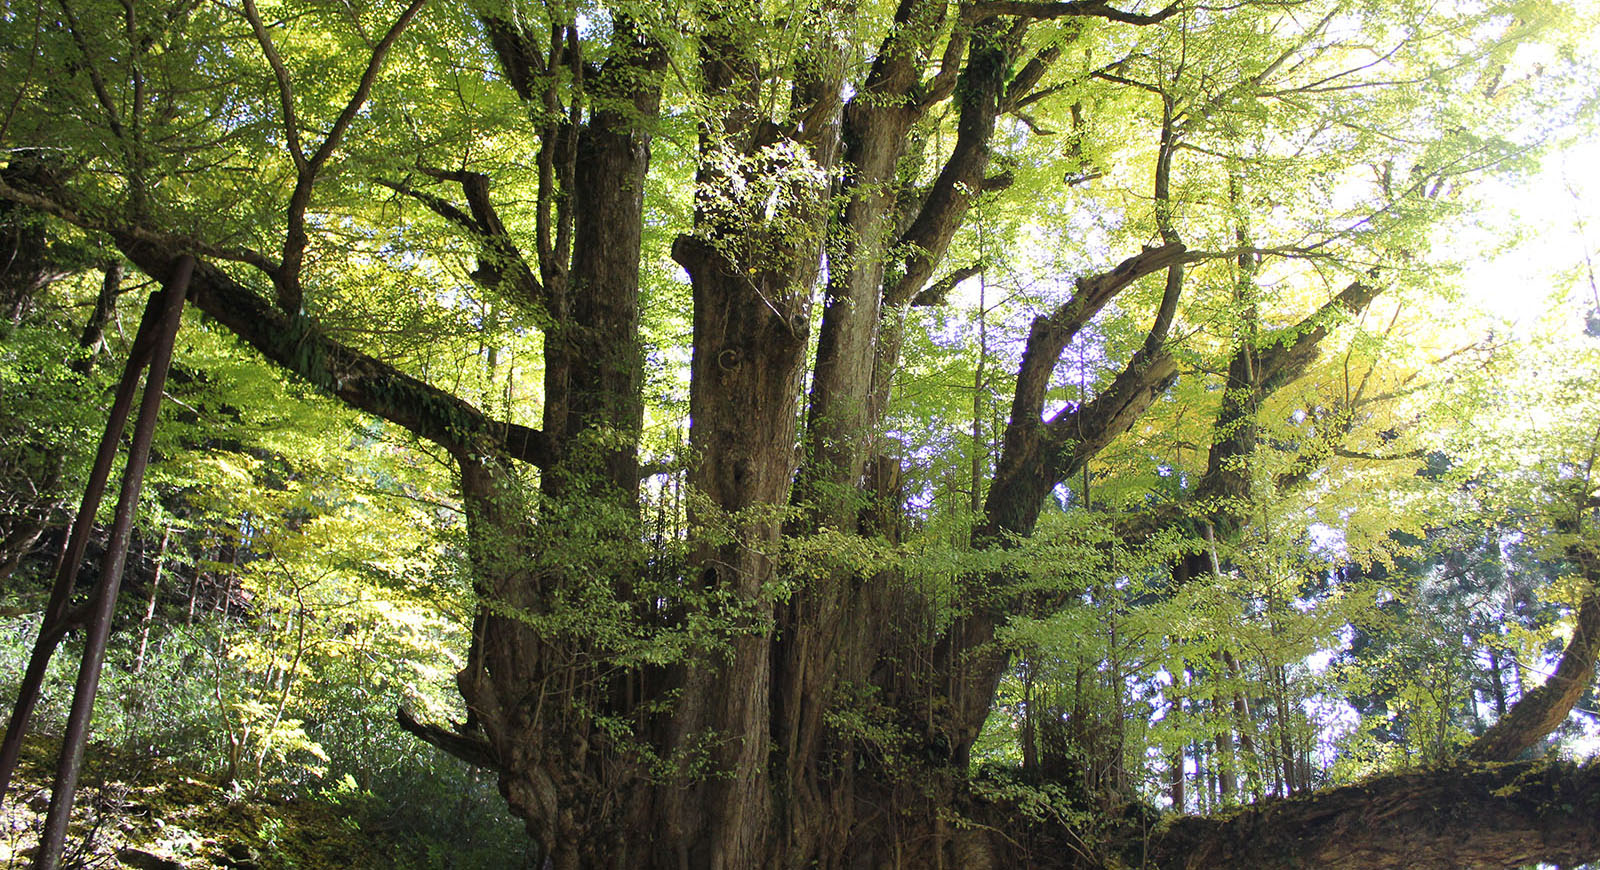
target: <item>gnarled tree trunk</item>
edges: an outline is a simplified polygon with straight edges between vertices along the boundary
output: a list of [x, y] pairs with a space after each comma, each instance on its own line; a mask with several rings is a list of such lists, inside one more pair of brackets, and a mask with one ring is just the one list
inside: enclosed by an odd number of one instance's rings
[[[1113, 29], [1157, 25], [1186, 10], [1177, 3], [1140, 15], [1094, 0], [1058, 3], [898, 1], [867, 59], [858, 34], [815, 40], [778, 72], [746, 27], [827, 29], [851, 4], [820, 2], [813, 21], [771, 21], [771, 6], [754, 0], [695, 4], [685, 33], [648, 20], [645, 8], [548, 9], [548, 28], [486, 7], [477, 23], [504, 80], [527, 110], [526, 153], [537, 155], [532, 248], [507, 226], [494, 178], [465, 168], [415, 167], [423, 181], [374, 179], [455, 228], [477, 256], [471, 280], [539, 325], [545, 339], [542, 428], [496, 421], [467, 401], [330, 337], [304, 310], [308, 211], [321, 174], [375, 85], [386, 54], [424, 4], [415, 0], [375, 44], [361, 85], [315, 149], [302, 147], [300, 124], [284, 118], [295, 184], [284, 210], [282, 257], [219, 247], [203, 251], [191, 294], [195, 304], [269, 358], [343, 401], [442, 446], [457, 462], [478, 603], [467, 665], [457, 677], [469, 719], [453, 731], [404, 719], [418, 736], [499, 774], [502, 791], [557, 867], [640, 868], [1093, 866], [1148, 857], [1156, 867], [1271, 865], [1287, 858], [1353, 867], [1415, 845], [1452, 860], [1490, 864], [1600, 853], [1590, 833], [1541, 851], [1517, 846], [1541, 830], [1568, 832], [1576, 816], [1504, 801], [1511, 783], [1590, 809], [1593, 770], [1537, 766], [1447, 769], [1151, 830], [1136, 813], [1085, 836], [1054, 825], [1017, 826], [969, 781], [969, 757], [1011, 660], [996, 638], [1009, 617], [1063, 607], [1072, 596], [1021, 595], [998, 570], [957, 577], [954, 603], [936, 601], [891, 570], [786, 565], [784, 537], [894, 538], [898, 469], [878, 443], [909, 305], [935, 300], [974, 267], [944, 263], [954, 237], [979, 198], [1012, 182], [990, 164], [998, 122], [1053, 92], [1044, 78], [1063, 55], [1059, 39], [1038, 34], [1045, 20], [1088, 16]], [[969, 544], [976, 550], [1005, 548], [1033, 532], [1049, 494], [1139, 421], [1181, 372], [1168, 340], [1190, 262], [1243, 256], [1191, 251], [1173, 230], [1170, 171], [1183, 132], [1165, 85], [1122, 81], [1163, 100], [1153, 191], [1158, 239], [1104, 272], [1079, 276], [1072, 297], [1030, 324], [998, 461]], [[693, 305], [688, 434], [689, 537], [679, 560], [652, 563], [642, 550], [640, 442], [645, 403], [639, 276], [646, 235], [645, 191], [659, 132], [687, 116], [696, 124], [694, 217], [670, 251], [687, 273]], [[1236, 345], [1201, 497], [1236, 497], [1262, 398], [1307, 370], [1334, 315], [1361, 310], [1378, 290], [1357, 282], [1264, 347], [1251, 336]], [[1165, 279], [1145, 338], [1095, 399], [1046, 413], [1060, 355], [1123, 291], [1158, 273]], [[0, 197], [110, 234], [145, 273], [164, 276], [189, 240], [145, 227], [143, 210], [118, 224], [0, 179]], [[246, 2], [244, 12], [278, 83], [286, 117], [295, 103], [266, 25]], [[1465, 806], [1449, 827], [1402, 833], [1447, 798]], [[1207, 553], [1173, 568], [1180, 579], [1215, 569]], [[926, 142], [947, 109], [955, 124], [948, 146]], [[272, 302], [238, 276], [251, 267], [273, 286]], [[1181, 518], [1159, 514], [1125, 533], [1142, 536]], [[1226, 537], [1243, 521], [1218, 510], [1209, 526]], [[667, 62], [679, 39], [693, 45], [692, 63]], [[684, 86], [686, 108], [663, 97], [672, 81]]]

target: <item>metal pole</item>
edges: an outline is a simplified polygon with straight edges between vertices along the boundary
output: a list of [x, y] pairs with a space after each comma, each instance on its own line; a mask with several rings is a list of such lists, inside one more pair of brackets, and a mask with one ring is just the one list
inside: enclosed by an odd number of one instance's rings
[[68, 611], [71, 596], [97, 512], [113, 465], [140, 376], [149, 360], [152, 336], [159, 320], [161, 295], [152, 293], [143, 315], [109, 414], [107, 423], [79, 510], [75, 518], [66, 548], [56, 566], [56, 578], [29, 664], [17, 697], [0, 750], [0, 803], [2, 807], [19, 758], [21, 744], [40, 694], [47, 666], [55, 648], [73, 622]]
[[165, 289], [161, 320], [156, 332], [150, 367], [129, 452], [104, 567], [93, 598], [84, 651], [58, 765], [55, 783], [34, 870], [58, 870], [77, 783], [81, 772], [88, 731], [133, 522], [179, 323], [195, 261], [191, 255], [180, 256]]

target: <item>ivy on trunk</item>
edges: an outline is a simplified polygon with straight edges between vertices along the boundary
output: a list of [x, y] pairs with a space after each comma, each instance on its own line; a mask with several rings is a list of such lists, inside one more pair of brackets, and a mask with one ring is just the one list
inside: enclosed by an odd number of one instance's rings
[[[40, 178], [0, 169], [5, 207], [106, 236], [139, 271], [162, 276], [182, 254], [199, 256], [191, 297], [200, 310], [274, 363], [334, 397], [439, 446], [456, 465], [478, 612], [459, 686], [469, 716], [454, 730], [402, 717], [412, 734], [499, 774], [502, 791], [558, 867], [1097, 866], [1137, 854], [1159, 867], [1385, 864], [1499, 866], [1600, 857], [1600, 843], [1578, 823], [1594, 811], [1593, 769], [1542, 763], [1444, 767], [1254, 806], [1228, 818], [1149, 821], [1105, 810], [1091, 841], [1057, 823], [1008, 823], [1008, 805], [973, 780], [974, 749], [1013, 657], [1006, 626], [1075, 606], [1085, 589], [1028, 589], [1010, 564], [1057, 498], [1213, 358], [1224, 358], [1203, 469], [1185, 501], [1156, 504], [1116, 527], [1129, 547], [1178, 529], [1195, 537], [1168, 567], [1173, 589], [1221, 570], [1215, 548], [1248, 526], [1259, 418], [1275, 393], [1305, 378], [1339, 324], [1360, 316], [1405, 273], [1424, 219], [1446, 208], [1440, 191], [1500, 152], [1467, 134], [1433, 128], [1428, 148], [1405, 150], [1410, 180], [1383, 173], [1354, 228], [1331, 194], [1295, 239], [1254, 242], [1288, 206], [1238, 179], [1282, 171], [1267, 141], [1356, 126], [1326, 95], [1347, 77], [1377, 91], [1364, 65], [1339, 66], [1328, 43], [1356, 14], [1331, 1], [1283, 34], [1268, 2], [1218, 10], [1187, 3], [900, 1], [878, 12], [828, 0], [785, 8], [744, 0], [661, 9], [644, 4], [436, 7], [421, 1], [314, 20], [344, 45], [334, 89], [313, 84], [306, 38], [255, 9], [173, 7], [165, 25], [128, 19], [130, 56], [118, 55], [64, 4], [60, 25], [87, 64], [42, 55], [84, 107], [82, 156], [108, 161], [115, 194], [66, 171]], [[982, 208], [1037, 196], [1041, 212], [1063, 208], [1054, 172], [1070, 157], [1079, 181], [1117, 172], [1094, 138], [1126, 127], [1125, 222], [1015, 339], [1008, 414], [949, 583], [935, 590], [893, 555], [917, 520], [889, 422], [916, 307], [943, 301], [976, 267], [962, 248]], [[518, 423], [339, 328], [341, 266], [392, 256], [427, 219], [439, 260], [464, 259], [464, 282], [541, 334], [541, 423]], [[687, 433], [671, 467], [688, 494], [681, 547], [641, 548], [661, 471], [641, 455], [656, 404], [651, 365], [686, 371]], [[1559, 699], [1530, 692], [1472, 754], [1505, 761], [1558, 725], [1592, 677], [1596, 631], [1588, 597]], [[277, 166], [244, 224], [210, 227], [187, 211], [186, 159]], [[682, 347], [662, 349], [644, 328], [668, 256], [682, 271], [690, 314]], [[226, 108], [235, 76], [272, 95], [204, 140], [175, 125], [203, 110], [189, 95], [205, 92]], [[1064, 400], [1063, 354], [1093, 345], [1108, 376]], [[181, 36], [186, 23], [236, 29], [235, 58], [212, 58]], [[1268, 323], [1260, 271], [1284, 263], [1286, 296], [1308, 301]], [[443, 71], [463, 104], [461, 121], [414, 89]], [[467, 51], [494, 73], [470, 85], [440, 57]], [[1095, 345], [1088, 335], [1114, 315], [1137, 321], [1137, 334]], [[1411, 101], [1384, 107], [1395, 127], [1438, 122]], [[1307, 117], [1272, 128], [1257, 113], [1282, 104]], [[10, 137], [49, 129], [46, 107], [29, 102], [32, 121]], [[414, 145], [399, 159], [361, 140]], [[199, 79], [162, 92], [159, 72]], [[1292, 488], [1310, 477], [1302, 468], [1270, 483]], [[1324, 153], [1318, 172], [1356, 174]], [[1353, 428], [1327, 427], [1327, 452]], [[1350, 148], [1380, 154], [1364, 132]], [[1225, 174], [1227, 197], [1202, 188]]]

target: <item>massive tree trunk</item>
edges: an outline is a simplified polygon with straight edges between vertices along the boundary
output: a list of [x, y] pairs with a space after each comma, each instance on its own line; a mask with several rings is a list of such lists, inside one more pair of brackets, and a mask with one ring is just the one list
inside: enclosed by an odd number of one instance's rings
[[[522, 101], [538, 167], [531, 252], [507, 226], [494, 177], [471, 170], [417, 165], [422, 181], [373, 179], [446, 222], [477, 255], [472, 280], [543, 330], [543, 427], [518, 426], [332, 337], [306, 312], [307, 215], [321, 170], [362, 108], [386, 53], [422, 4], [414, 2], [372, 50], [369, 75], [316, 149], [302, 149], [297, 122], [284, 118], [296, 185], [284, 208], [283, 256], [204, 247], [190, 298], [269, 359], [338, 398], [443, 447], [457, 463], [478, 607], [467, 664], [457, 679], [469, 716], [453, 731], [403, 718], [418, 736], [499, 774], [502, 791], [559, 868], [1095, 866], [1145, 849], [1156, 867], [1275, 865], [1291, 859], [1354, 867], [1416, 847], [1447, 860], [1491, 866], [1600, 853], [1588, 833], [1541, 850], [1524, 845], [1535, 831], [1567, 832], [1573, 813], [1540, 813], [1545, 798], [1592, 808], [1593, 770], [1527, 766], [1423, 773], [1150, 831], [1137, 816], [1108, 820], [1093, 848], [1057, 824], [1006, 833], [1005, 807], [971, 788], [968, 760], [1011, 659], [997, 639], [1008, 618], [1067, 606], [1073, 594], [1018, 594], [1003, 571], [975, 571], [956, 579], [953, 601], [935, 601], [891, 567], [789, 565], [784, 542], [837, 535], [868, 548], [895, 538], [898, 467], [878, 442], [910, 304], [936, 297], [967, 273], [943, 261], [975, 202], [1012, 182], [990, 166], [998, 120], [1045, 96], [1044, 76], [1063, 54], [1057, 39], [1031, 39], [1041, 20], [1088, 15], [1117, 28], [1160, 24], [1181, 10], [1134, 15], [1100, 2], [1036, 3], [899, 1], [859, 84], [846, 77], [860, 48], [842, 36], [807, 46], [780, 81], [745, 28], [769, 15], [769, 4], [740, 0], [695, 8], [694, 63], [669, 65], [669, 36], [619, 11], [581, 20], [553, 11], [545, 28], [512, 14], [478, 21], [505, 82]], [[1171, 95], [1152, 85], [1163, 104], [1154, 186], [1158, 242], [1076, 282], [1072, 296], [1030, 325], [996, 469], [968, 544], [976, 550], [1009, 548], [1034, 531], [1051, 492], [1137, 423], [1181, 373], [1169, 339], [1189, 263], [1230, 256], [1192, 252], [1173, 231], [1170, 174], [1180, 132]], [[695, 214], [670, 251], [687, 274], [693, 304], [686, 481], [692, 493], [682, 556], [651, 558], [640, 548], [644, 350], [639, 336], [646, 183], [672, 77], [694, 95]], [[1200, 498], [1228, 504], [1246, 491], [1241, 464], [1255, 446], [1254, 416], [1267, 393], [1305, 373], [1337, 314], [1362, 310], [1378, 290], [1356, 282], [1273, 342], [1238, 341]], [[1045, 412], [1060, 357], [1092, 320], [1131, 286], [1165, 275], [1144, 339], [1094, 400]], [[162, 278], [193, 241], [75, 209], [68, 197], [0, 181], [0, 197], [91, 229], [105, 229], [140, 270]], [[1571, 707], [1571, 682], [1516, 729], [1519, 741]], [[1596, 632], [1587, 603], [1573, 680], [1593, 669]], [[1401, 835], [1443, 799], [1464, 807], [1450, 824]], [[948, 147], [924, 141], [947, 107], [955, 122]], [[1231, 535], [1243, 520], [1226, 506], [1212, 512], [1212, 532]], [[244, 4], [265, 57], [274, 59], [268, 27]], [[1180, 519], [1160, 514], [1125, 531], [1136, 538]], [[273, 288], [275, 304], [239, 276], [251, 267]], [[1506, 787], [1526, 783], [1539, 799], [1506, 805]], [[1174, 568], [1180, 579], [1215, 567], [1212, 555]], [[285, 70], [272, 62], [288, 116], [294, 103]], [[853, 5], [820, 3], [817, 27]], [[820, 330], [807, 380], [812, 323]]]

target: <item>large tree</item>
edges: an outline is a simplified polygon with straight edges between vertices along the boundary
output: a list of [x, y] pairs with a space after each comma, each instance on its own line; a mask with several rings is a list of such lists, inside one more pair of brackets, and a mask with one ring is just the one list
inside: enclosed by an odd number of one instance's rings
[[[1007, 830], [1007, 803], [972, 785], [972, 754], [1013, 656], [1001, 633], [1015, 621], [1084, 606], [1090, 580], [1025, 583], [1030, 537], [1070, 483], [1081, 506], [1091, 465], [1186, 388], [1206, 462], [1179, 498], [1117, 520], [1114, 547], [1183, 538], [1166, 561], [1171, 590], [1220, 569], [1217, 546], [1239, 538], [1257, 501], [1262, 416], [1276, 393], [1310, 377], [1336, 331], [1386, 293], [1424, 291], [1430, 222], [1452, 210], [1456, 188], [1527, 151], [1547, 125], [1529, 110], [1563, 95], [1515, 52], [1560, 11], [1526, 4], [1373, 4], [1301, 0], [1238, 3], [956, 2], [500, 3], [60, 2], [5, 9], [1, 197], [12, 212], [109, 239], [138, 270], [161, 279], [183, 253], [200, 257], [190, 298], [211, 320], [317, 387], [446, 451], [456, 467], [479, 609], [459, 687], [469, 713], [454, 730], [411, 721], [419, 736], [499, 772], [502, 791], [558, 867], [957, 866], [1106, 862], [1143, 852], [1158, 866], [1372, 865], [1402, 851], [1418, 866], [1499, 866], [1600, 857], [1590, 821], [1599, 772], [1532, 765], [1445, 768], [1151, 832], [1134, 823], [1095, 826], [1093, 846], [1036, 851], [1074, 836], [1063, 829]], [[929, 356], [927, 307], [954, 304], [963, 282], [1002, 265], [1052, 275], [1008, 352], [980, 355], [976, 391], [1007, 390], [1010, 410], [988, 461], [981, 400], [974, 405], [966, 519], [942, 562], [905, 548], [932, 511], [908, 478], [918, 438], [890, 424], [908, 359]], [[1379, 462], [1374, 408], [1415, 376], [1374, 365], [1354, 389], [1313, 408], [1299, 465], [1276, 472], [1271, 486], [1301, 485], [1328, 462]], [[1472, 754], [1507, 761], [1553, 727], [1578, 698], [1566, 688], [1517, 704]], [[430, 359], [433, 329], [474, 309], [490, 387]], [[1598, 637], [1588, 599], [1562, 678], [1585, 686]], [[500, 359], [536, 346], [540, 388], [517, 392]], [[14, 234], [18, 263], [48, 263], [42, 235]], [[1062, 355], [1075, 346], [1102, 376], [1069, 380]], [[1571, 550], [1593, 584], [1595, 558], [1579, 541]]]

